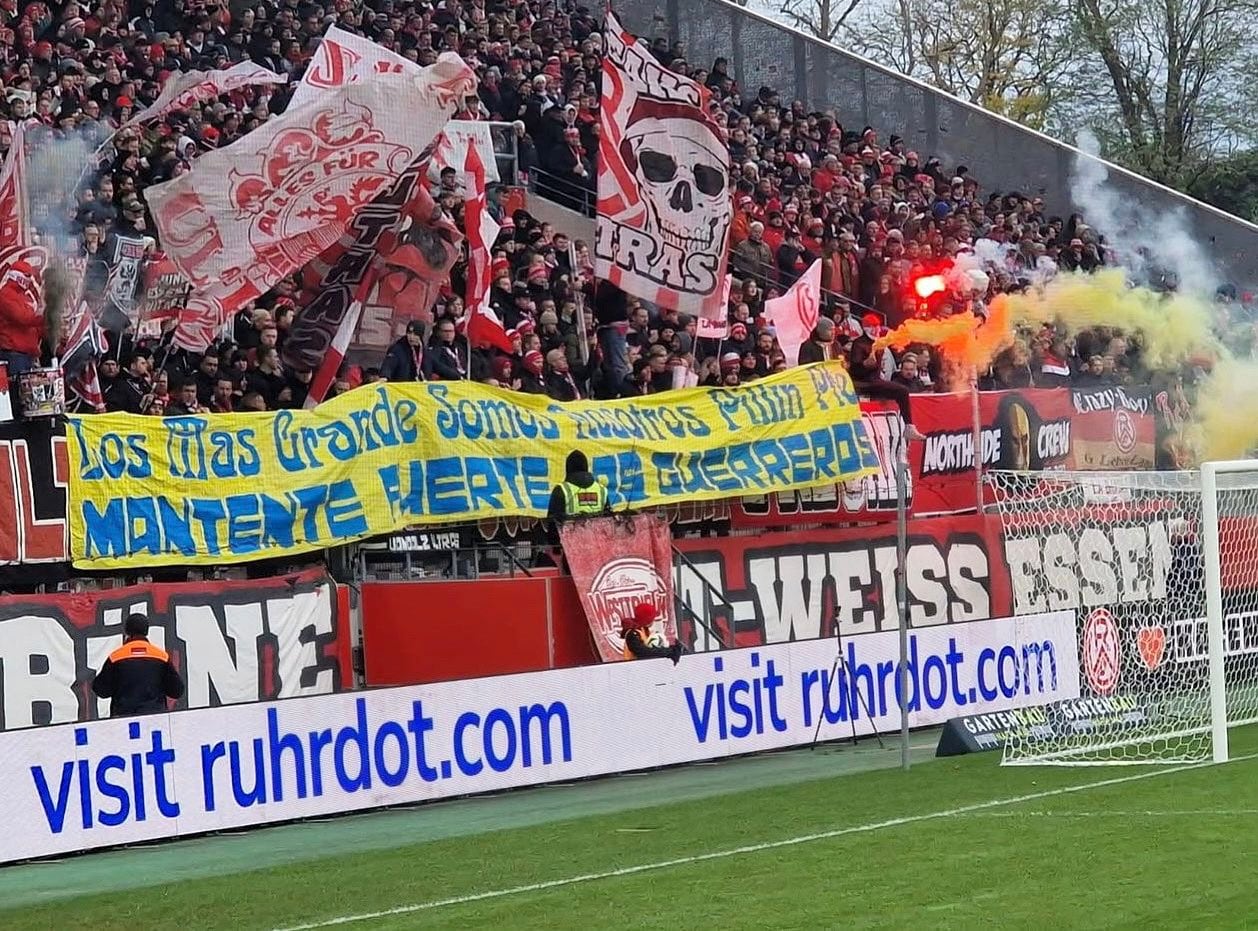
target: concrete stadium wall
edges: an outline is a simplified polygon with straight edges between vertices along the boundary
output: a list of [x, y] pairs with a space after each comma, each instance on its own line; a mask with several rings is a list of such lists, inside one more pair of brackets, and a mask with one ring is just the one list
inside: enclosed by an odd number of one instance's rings
[[[858, 56], [794, 30], [725, 0], [621, 0], [616, 9], [626, 26], [645, 39], [660, 36], [683, 43], [688, 60], [708, 68], [715, 57], [724, 56], [744, 93], [753, 93], [761, 85], [771, 86], [786, 99], [800, 99], [813, 109], [834, 108], [846, 128], [874, 125], [883, 139], [892, 132], [902, 135], [911, 149], [940, 157], [948, 166], [966, 164], [985, 189], [1043, 195], [1054, 213], [1086, 212], [1086, 204], [1074, 204], [1070, 194], [1070, 178], [1078, 150]], [[1219, 279], [1242, 285], [1258, 280], [1258, 227], [1107, 162], [1112, 184], [1125, 200], [1157, 212], [1181, 211], [1198, 241], [1210, 246], [1217, 260]]]

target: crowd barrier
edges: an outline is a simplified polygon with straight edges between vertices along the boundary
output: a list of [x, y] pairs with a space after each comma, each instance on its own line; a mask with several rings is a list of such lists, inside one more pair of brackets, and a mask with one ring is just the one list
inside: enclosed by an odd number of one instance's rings
[[[896, 632], [855, 635], [844, 642], [846, 671], [832, 677], [836, 647], [832, 641], [816, 640], [684, 657], [675, 668], [663, 659], [206, 709], [0, 733], [1, 862], [636, 770], [807, 744], [820, 721], [823, 741], [895, 728], [899, 721]], [[922, 628], [910, 634], [907, 704], [911, 726], [935, 725], [959, 713], [998, 711], [1079, 696], [1079, 669], [1073, 612]]]

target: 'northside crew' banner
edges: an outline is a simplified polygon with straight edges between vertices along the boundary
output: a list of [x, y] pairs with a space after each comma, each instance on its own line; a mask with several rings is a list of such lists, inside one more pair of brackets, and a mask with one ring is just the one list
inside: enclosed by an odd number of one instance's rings
[[301, 553], [400, 530], [407, 526], [512, 516], [543, 517], [570, 450], [584, 450], [596, 475], [606, 478], [612, 508], [638, 508], [809, 488], [868, 475], [879, 465], [848, 376], [836, 362], [796, 368], [739, 388], [672, 391], [662, 397], [565, 404], [469, 382], [369, 384], [308, 411], [156, 418], [119, 414], [71, 417], [68, 428], [70, 552], [75, 566], [96, 569], [245, 561]]

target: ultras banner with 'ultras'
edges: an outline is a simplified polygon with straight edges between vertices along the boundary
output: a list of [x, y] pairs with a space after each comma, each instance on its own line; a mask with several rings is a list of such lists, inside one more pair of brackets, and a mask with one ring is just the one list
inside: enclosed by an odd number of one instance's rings
[[686, 389], [655, 397], [567, 404], [470, 382], [398, 383], [367, 385], [309, 411], [156, 418], [119, 414], [72, 417], [69, 422], [71, 555], [75, 564], [86, 569], [243, 561], [306, 552], [400, 530], [408, 526], [500, 517], [542, 517], [571, 450], [584, 450], [596, 474], [606, 479], [612, 507], [633, 509], [830, 484], [877, 470], [878, 462], [848, 376], [838, 363], [798, 367], [740, 388]]
[[718, 129], [705, 112], [706, 93], [700, 85], [663, 67], [609, 12], [606, 17], [601, 110], [595, 272], [630, 293], [664, 307], [714, 319], [724, 314], [722, 295], [732, 208], [727, 149]]

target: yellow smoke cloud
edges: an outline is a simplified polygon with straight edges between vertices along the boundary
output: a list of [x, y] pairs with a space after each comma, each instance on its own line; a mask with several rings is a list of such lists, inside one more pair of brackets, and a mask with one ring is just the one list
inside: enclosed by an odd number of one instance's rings
[[1146, 366], [1159, 370], [1174, 368], [1189, 360], [1213, 354], [1219, 350], [1210, 330], [1214, 313], [1209, 303], [1189, 295], [1176, 294], [1164, 295], [1144, 288], [1127, 286], [1122, 270], [1111, 269], [1092, 274], [1067, 274], [1057, 276], [1041, 289], [998, 297], [993, 303], [1007, 305], [1008, 322], [1012, 327], [1053, 323], [1071, 335], [1095, 327], [1112, 327], [1137, 336], [1143, 347], [1143, 359]]
[[1188, 294], [1165, 294], [1127, 285], [1122, 270], [1109, 269], [1093, 274], [1060, 274], [1045, 285], [1019, 294], [998, 295], [990, 304], [986, 322], [968, 312], [941, 320], [910, 320], [881, 338], [877, 343], [899, 349], [916, 342], [940, 347], [945, 355], [984, 370], [999, 353], [1013, 344], [1017, 330], [1051, 323], [1067, 337], [1095, 327], [1117, 328], [1140, 343], [1144, 365], [1154, 371], [1175, 371], [1186, 363], [1210, 365], [1212, 371], [1199, 386], [1190, 436], [1199, 460], [1240, 458], [1258, 446], [1258, 360], [1237, 360], [1213, 335], [1216, 308], [1208, 301]]
[[1191, 439], [1202, 461], [1239, 459], [1248, 456], [1258, 445], [1258, 396], [1253, 388], [1258, 382], [1258, 361], [1240, 360], [1228, 356], [1221, 359], [1198, 389]]

